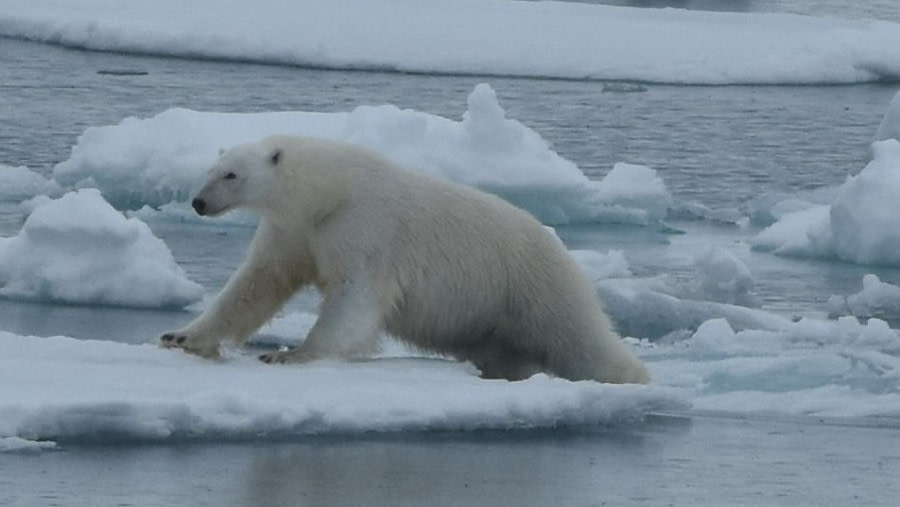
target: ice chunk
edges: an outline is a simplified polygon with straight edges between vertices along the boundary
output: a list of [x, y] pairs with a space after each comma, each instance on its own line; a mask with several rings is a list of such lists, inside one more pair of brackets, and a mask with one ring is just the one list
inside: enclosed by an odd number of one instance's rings
[[167, 246], [153, 234], [147, 225], [136, 219], [127, 219], [107, 203], [94, 188], [70, 193], [37, 207], [28, 218], [16, 237], [0, 238], [0, 297], [83, 304], [96, 304], [141, 307], [181, 307], [199, 300], [203, 295], [203, 288], [187, 279], [184, 272], [175, 262]]
[[883, 282], [875, 274], [868, 274], [863, 277], [863, 286], [861, 292], [845, 297], [835, 294], [829, 299], [828, 306], [829, 312], [835, 316], [848, 314], [858, 317], [877, 317], [894, 321], [900, 321], [900, 287]]
[[49, 180], [38, 173], [30, 170], [25, 167], [13, 167], [0, 164], [0, 201], [10, 201], [17, 202], [40, 195], [49, 195], [54, 196], [60, 194], [62, 189], [55, 181]]
[[554, 224], [597, 221], [649, 224], [663, 219], [672, 197], [655, 171], [643, 166], [619, 164], [600, 182], [590, 180], [570, 161], [558, 155], [538, 133], [505, 115], [492, 88], [482, 83], [472, 91], [462, 122], [392, 106], [364, 106], [347, 113], [315, 113], [305, 112], [242, 114], [204, 113], [175, 108], [148, 119], [129, 118], [114, 126], [88, 128], [79, 138], [70, 158], [54, 167], [53, 177], [65, 186], [97, 186], [107, 199], [119, 208], [138, 209], [146, 205], [157, 207], [176, 201], [186, 202], [198, 190], [221, 148], [275, 134], [317, 136], [363, 144], [376, 149], [406, 167], [494, 193], [535, 214], [542, 222]]
[[645, 166], [619, 162], [615, 165], [610, 173], [598, 184], [599, 216], [606, 216], [606, 221], [615, 222], [645, 224], [656, 223], [664, 218], [672, 201], [671, 197], [664, 183], [654, 170]]
[[848, 179], [830, 210], [831, 229], [835, 244], [835, 251], [840, 258], [862, 264], [900, 264], [900, 230], [897, 226], [897, 218], [900, 214], [900, 166], [900, 141], [892, 139], [873, 143], [873, 160], [856, 176]]
[[611, 250], [605, 254], [590, 250], [573, 250], [569, 252], [573, 257], [582, 267], [591, 279], [597, 281], [597, 280], [613, 278], [627, 278], [632, 276], [630, 265], [623, 251], [619, 250]]
[[891, 139], [873, 143], [873, 160], [856, 176], [851, 176], [838, 190], [831, 206], [816, 206], [783, 215], [779, 221], [762, 231], [753, 241], [755, 247], [784, 255], [823, 257], [835, 257], [854, 263], [872, 265], [900, 265], [900, 230], [896, 226], [896, 217], [900, 216], [900, 201], [896, 197], [900, 192], [900, 142]]
[[697, 256], [694, 260], [700, 275], [701, 288], [706, 298], [715, 301], [734, 304], [749, 305], [753, 303], [753, 298], [750, 292], [754, 285], [754, 279], [748, 267], [735, 253], [721, 246], [711, 246]]
[[606, 308], [621, 335], [642, 339], [656, 340], [676, 334], [694, 331], [708, 319], [725, 318], [733, 328], [739, 330], [753, 329], [772, 330], [784, 330], [792, 324], [789, 319], [764, 311], [730, 304], [679, 298], [672, 294], [672, 289], [660, 278], [620, 278], [599, 281], [598, 288]]
[[809, 257], [828, 257], [834, 255], [834, 249], [830, 226], [830, 206], [812, 206], [800, 211], [785, 213], [779, 221], [768, 227], [758, 234], [753, 240], [754, 247], [761, 250], [772, 251], [778, 255]]
[[641, 352], [642, 358], [648, 363], [655, 381], [668, 386], [677, 386], [692, 393], [692, 402], [695, 409], [731, 413], [758, 413], [788, 415], [815, 415], [831, 417], [900, 417], [900, 357], [900, 337], [882, 321], [873, 318], [864, 324], [850, 316], [835, 321], [803, 319], [778, 330], [748, 329], [737, 331], [724, 319], [707, 320], [686, 340], [668, 344], [645, 345]]

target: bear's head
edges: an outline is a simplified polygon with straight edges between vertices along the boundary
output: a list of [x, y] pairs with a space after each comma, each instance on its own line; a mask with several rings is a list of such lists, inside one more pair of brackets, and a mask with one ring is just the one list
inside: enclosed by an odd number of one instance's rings
[[218, 216], [236, 208], [243, 207], [260, 210], [264, 207], [266, 202], [276, 193], [278, 167], [282, 160], [282, 149], [276, 144], [263, 142], [238, 145], [221, 153], [219, 158], [209, 171], [206, 183], [191, 203], [193, 207], [200, 216]]
[[224, 152], [210, 170], [207, 181], [191, 204], [199, 215], [217, 216], [237, 208], [250, 208], [271, 222], [297, 224], [301, 222], [319, 223], [346, 203], [352, 193], [352, 181], [360, 182], [361, 168], [382, 166], [387, 163], [373, 152], [349, 144], [322, 139], [286, 136], [272, 136], [258, 142], [239, 145]]

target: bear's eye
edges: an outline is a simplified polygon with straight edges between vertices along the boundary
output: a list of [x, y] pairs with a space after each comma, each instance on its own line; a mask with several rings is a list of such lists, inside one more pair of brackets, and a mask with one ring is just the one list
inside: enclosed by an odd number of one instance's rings
[[230, 173], [225, 174], [224, 179], [227, 180], [232, 180], [237, 178], [236, 174], [232, 172], [228, 172]]
[[280, 150], [276, 150], [270, 157], [270, 161], [272, 165], [277, 165], [279, 162], [281, 156], [281, 152]]

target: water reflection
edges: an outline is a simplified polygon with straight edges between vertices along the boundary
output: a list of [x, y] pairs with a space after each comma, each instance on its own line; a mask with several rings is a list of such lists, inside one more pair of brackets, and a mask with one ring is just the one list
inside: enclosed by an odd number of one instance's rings
[[754, 7], [755, 2], [752, 0], [579, 0], [585, 3], [591, 3], [609, 5], [649, 8], [677, 8], [693, 10], [721, 11], [734, 12], [748, 12], [759, 9]]
[[[239, 505], [590, 505], [599, 498], [619, 489], [608, 471], [636, 454], [655, 455], [654, 446], [641, 432], [620, 429], [551, 432], [553, 431], [446, 435], [401, 435], [385, 439], [338, 441], [332, 439], [306, 444], [296, 444], [256, 456], [250, 468]], [[689, 432], [689, 422], [676, 425]]]

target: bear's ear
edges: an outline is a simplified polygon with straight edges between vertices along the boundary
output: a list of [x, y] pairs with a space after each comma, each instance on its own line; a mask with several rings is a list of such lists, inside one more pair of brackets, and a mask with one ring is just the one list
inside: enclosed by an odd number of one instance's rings
[[220, 148], [218, 152], [218, 155], [221, 157], [227, 150], [224, 148]]
[[270, 161], [272, 165], [278, 165], [279, 161], [281, 157], [281, 150], [275, 150], [270, 156]]

